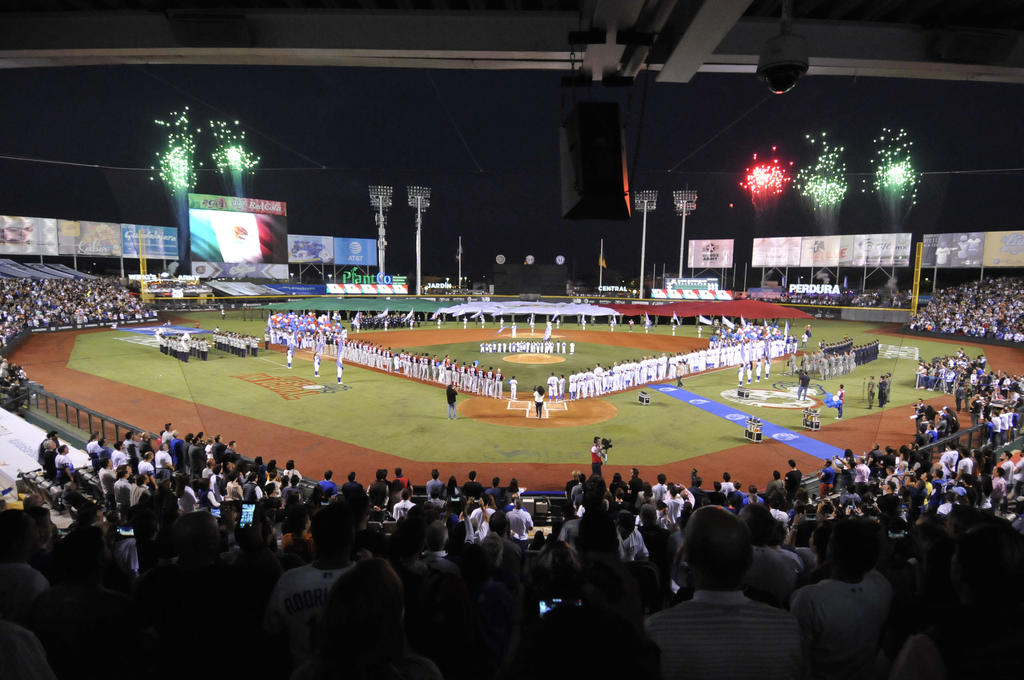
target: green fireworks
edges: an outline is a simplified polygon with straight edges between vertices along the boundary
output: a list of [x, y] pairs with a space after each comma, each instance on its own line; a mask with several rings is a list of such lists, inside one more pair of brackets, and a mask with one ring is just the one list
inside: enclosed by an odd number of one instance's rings
[[171, 113], [167, 120], [158, 119], [154, 121], [155, 125], [167, 129], [167, 147], [156, 154], [157, 164], [153, 169], [168, 188], [174, 191], [186, 191], [194, 187], [196, 182], [196, 174], [194, 165], [195, 153], [195, 138], [189, 117], [189, 110], [187, 106], [181, 111]]
[[240, 121], [236, 121], [232, 124], [224, 121], [210, 121], [210, 130], [215, 142], [215, 146], [212, 156], [214, 163], [222, 172], [243, 173], [250, 171], [258, 165], [260, 158], [246, 149], [245, 144], [246, 131], [237, 129]]
[[880, 135], [874, 140], [876, 147], [875, 156], [872, 162], [874, 169], [874, 186], [876, 192], [892, 200], [915, 202], [917, 188], [920, 176], [913, 166], [912, 152], [912, 143], [904, 129], [894, 130], [883, 128]]
[[849, 189], [846, 179], [846, 166], [842, 158], [844, 148], [831, 146], [826, 139], [826, 133], [822, 133], [819, 140], [808, 134], [806, 138], [812, 147], [820, 147], [820, 151], [815, 162], [798, 172], [795, 185], [798, 192], [816, 208], [826, 208], [839, 206]]

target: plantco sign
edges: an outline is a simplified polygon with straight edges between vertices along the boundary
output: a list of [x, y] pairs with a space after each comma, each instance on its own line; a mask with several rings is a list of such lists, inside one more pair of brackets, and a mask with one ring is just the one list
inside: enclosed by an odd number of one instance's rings
[[352, 268], [343, 272], [341, 276], [341, 284], [353, 284], [404, 285], [408, 282], [406, 277], [397, 275], [395, 276], [389, 275], [379, 272], [375, 275], [370, 274], [366, 275], [360, 274], [356, 268]]

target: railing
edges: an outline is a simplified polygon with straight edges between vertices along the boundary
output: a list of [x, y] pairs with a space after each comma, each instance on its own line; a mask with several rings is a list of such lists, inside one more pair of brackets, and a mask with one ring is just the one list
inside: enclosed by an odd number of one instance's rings
[[918, 449], [921, 452], [927, 454], [929, 461], [934, 463], [936, 453], [940, 454], [950, 448], [963, 446], [968, 449], [979, 448], [987, 441], [987, 428], [984, 423], [979, 425], [959, 430], [954, 434]]
[[[99, 432], [101, 436], [111, 442], [123, 440], [122, 435], [130, 431], [147, 432], [146, 429], [109, 416], [83, 405], [47, 391], [37, 384], [30, 384], [28, 388], [27, 401], [28, 407], [54, 417], [78, 429], [90, 433]], [[150, 433], [154, 438], [159, 435]]]

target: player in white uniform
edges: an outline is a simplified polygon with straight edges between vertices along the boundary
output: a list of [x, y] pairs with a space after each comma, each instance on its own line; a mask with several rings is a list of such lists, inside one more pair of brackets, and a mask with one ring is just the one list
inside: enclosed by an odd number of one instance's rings
[[756, 365], [755, 370], [756, 382], [760, 383], [762, 370], [763, 363], [763, 359], [759, 359]]
[[744, 369], [745, 367], [741, 364], [738, 369], [738, 384], [741, 388], [743, 385], [743, 379]]
[[313, 362], [314, 370], [314, 376], [319, 378], [319, 369], [320, 365], [321, 357], [319, 352], [314, 354]]
[[570, 401], [574, 401], [577, 399], [578, 383], [578, 377], [576, 372], [571, 372], [568, 380], [569, 384], [569, 397]]
[[292, 362], [294, 354], [294, 348], [292, 343], [290, 342], [287, 347], [286, 356], [287, 365], [288, 369], [292, 369]]
[[561, 402], [565, 400], [566, 379], [564, 374], [559, 377], [558, 382], [558, 398]]
[[342, 385], [342, 376], [344, 368], [343, 361], [343, 352], [339, 351], [337, 355], [336, 361], [337, 373], [337, 384]]
[[546, 381], [548, 389], [548, 395], [549, 401], [557, 400], [558, 395], [557, 390], [558, 379], [553, 372]]

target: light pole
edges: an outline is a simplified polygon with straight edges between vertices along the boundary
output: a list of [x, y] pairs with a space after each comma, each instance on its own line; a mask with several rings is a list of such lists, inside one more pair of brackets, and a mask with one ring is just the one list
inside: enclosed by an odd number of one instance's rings
[[656, 209], [657, 194], [657, 190], [641, 190], [636, 192], [634, 201], [635, 209], [641, 211], [643, 215], [643, 222], [641, 252], [639, 291], [638, 299], [644, 298], [644, 273], [646, 249], [646, 235], [647, 213]]
[[430, 205], [431, 190], [429, 187], [417, 186], [407, 186], [408, 202], [410, 206], [416, 208], [416, 296], [422, 295], [421, 284], [421, 240], [422, 214]]
[[686, 217], [696, 209], [697, 192], [693, 190], [675, 190], [673, 194], [674, 203], [676, 214], [682, 217], [680, 244], [679, 266], [677, 277], [682, 278], [683, 272], [685, 249], [685, 233]]
[[378, 269], [380, 274], [385, 274], [385, 253], [387, 244], [386, 237], [386, 210], [391, 207], [393, 190], [391, 186], [381, 185], [369, 185], [369, 193], [371, 206], [377, 210], [375, 218], [378, 229], [378, 240], [377, 244], [378, 256]]

